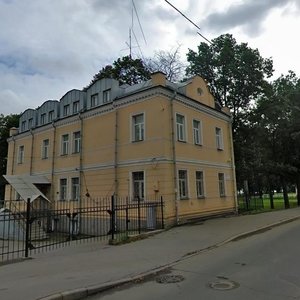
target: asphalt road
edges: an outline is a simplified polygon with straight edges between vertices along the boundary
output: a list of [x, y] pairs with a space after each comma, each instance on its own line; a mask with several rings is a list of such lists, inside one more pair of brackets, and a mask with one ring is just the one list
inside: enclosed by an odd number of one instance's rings
[[111, 300], [128, 299], [132, 300], [149, 299], [165, 299], [180, 300], [184, 299], [223, 300], [241, 299], [246, 300], [269, 300], [300, 299], [300, 221], [296, 221], [238, 241], [232, 242], [219, 248], [185, 259], [165, 272], [157, 275], [142, 282], [119, 287], [107, 292], [87, 298], [90, 300], [102, 299]]

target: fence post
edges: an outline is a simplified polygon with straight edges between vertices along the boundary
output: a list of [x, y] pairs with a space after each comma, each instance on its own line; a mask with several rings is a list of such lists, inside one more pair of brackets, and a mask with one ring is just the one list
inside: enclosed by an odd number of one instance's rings
[[26, 204], [26, 228], [25, 245], [25, 257], [27, 258], [29, 254], [29, 249], [30, 245], [29, 241], [30, 235], [30, 228], [31, 224], [30, 217], [31, 212], [30, 211], [30, 198], [28, 198]]
[[141, 233], [141, 220], [140, 205], [140, 198], [138, 195], [137, 199], [138, 197], [138, 231], [140, 235]]
[[115, 195], [112, 195], [111, 200], [111, 237], [112, 241], [114, 240], [115, 226]]
[[126, 197], [126, 235], [128, 234], [129, 226], [129, 216], [128, 201], [128, 197]]
[[161, 195], [161, 202], [160, 200], [161, 208], [161, 219], [162, 223], [161, 224], [163, 230], [165, 228], [164, 223], [164, 217], [163, 202], [163, 198]]

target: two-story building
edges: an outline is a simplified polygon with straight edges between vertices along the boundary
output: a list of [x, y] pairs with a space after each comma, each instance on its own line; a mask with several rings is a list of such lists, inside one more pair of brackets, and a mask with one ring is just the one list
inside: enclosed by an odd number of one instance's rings
[[168, 224], [180, 223], [192, 218], [220, 214], [231, 213], [237, 211], [233, 149], [231, 130], [231, 117], [227, 108], [220, 109], [216, 104], [203, 79], [196, 76], [182, 83], [173, 83], [166, 80], [165, 75], [159, 72], [152, 74], [151, 80], [131, 86], [121, 85], [115, 79], [100, 79], [85, 90], [72, 90], [65, 94], [59, 101], [49, 100], [36, 109], [28, 109], [21, 116], [19, 129], [12, 130], [9, 142], [7, 173], [6, 201], [15, 200], [19, 197], [24, 198], [24, 189], [20, 190], [15, 180], [27, 178], [27, 186], [37, 187], [36, 197], [41, 196], [53, 203], [64, 201], [80, 201], [83, 197], [98, 198], [112, 195], [129, 196], [132, 202], [138, 197], [144, 201], [162, 196], [165, 204], [165, 218]]

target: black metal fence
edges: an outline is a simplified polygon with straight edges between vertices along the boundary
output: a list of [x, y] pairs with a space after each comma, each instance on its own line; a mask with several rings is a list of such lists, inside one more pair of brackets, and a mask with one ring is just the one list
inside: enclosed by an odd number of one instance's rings
[[4, 207], [0, 209], [0, 262], [15, 259], [22, 257], [28, 257], [37, 252], [54, 249], [76, 242], [80, 242], [90, 239], [98, 239], [118, 241], [126, 239], [131, 235], [137, 235], [152, 230], [164, 228], [163, 199], [156, 200], [152, 201], [146, 200], [123, 198], [113, 196], [109, 198], [87, 199], [82, 199], [79, 201], [59, 201], [51, 205], [37, 202], [32, 203], [23, 201], [9, 201], [5, 203]]
[[259, 210], [264, 209], [264, 199], [258, 196], [245, 196], [244, 194], [240, 194], [238, 197], [238, 201], [239, 211], [241, 212], [246, 211]]

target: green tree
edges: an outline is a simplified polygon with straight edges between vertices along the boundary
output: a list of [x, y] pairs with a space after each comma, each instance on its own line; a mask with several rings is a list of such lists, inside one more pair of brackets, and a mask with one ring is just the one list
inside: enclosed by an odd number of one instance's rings
[[[287, 75], [283, 75], [271, 83], [269, 93], [258, 101], [256, 109], [254, 113], [256, 118], [257, 125], [260, 129], [260, 134], [256, 136], [262, 146], [265, 173], [269, 175], [276, 176], [280, 181], [284, 196], [285, 207], [289, 208], [288, 189], [288, 185], [297, 185], [299, 192], [300, 190], [300, 123], [299, 119], [300, 105], [300, 81], [297, 77], [294, 72], [290, 71]], [[300, 205], [300, 196], [298, 192], [298, 205]]]
[[110, 78], [117, 79], [121, 85], [124, 84], [132, 85], [150, 79], [150, 72], [145, 65], [141, 59], [134, 59], [130, 56], [126, 56], [117, 59], [112, 65], [108, 65], [104, 67], [96, 74], [94, 76], [92, 80], [89, 85], [89, 86], [98, 80], [104, 78]]
[[234, 132], [243, 120], [245, 115], [251, 107], [251, 103], [255, 101], [264, 91], [266, 83], [266, 79], [273, 75], [273, 63], [271, 58], [263, 59], [258, 50], [250, 48], [246, 43], [238, 44], [231, 34], [224, 34], [213, 40], [211, 46], [203, 42], [198, 46], [198, 51], [196, 52], [190, 49], [187, 54], [187, 60], [189, 64], [186, 71], [186, 75], [193, 75], [198, 74], [206, 80], [214, 97], [221, 105], [229, 107], [233, 116], [233, 126]]
[[8, 145], [7, 140], [9, 136], [9, 132], [10, 128], [19, 126], [19, 115], [15, 114], [10, 114], [12, 115], [5, 116], [2, 114], [0, 114], [0, 200], [4, 199], [5, 182], [3, 176], [6, 172], [7, 160]]

